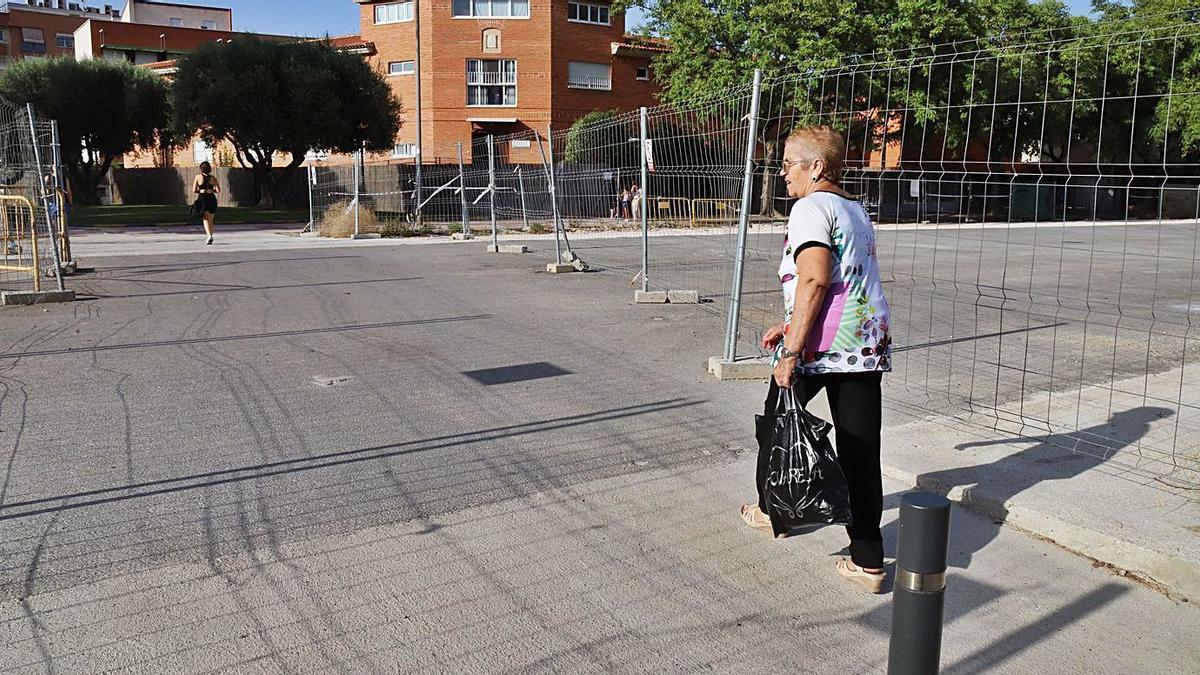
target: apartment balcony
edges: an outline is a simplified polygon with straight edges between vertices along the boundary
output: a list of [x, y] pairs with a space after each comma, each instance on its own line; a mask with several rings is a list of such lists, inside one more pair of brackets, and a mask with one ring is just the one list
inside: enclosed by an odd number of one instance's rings
[[487, 72], [467, 72], [467, 85], [517, 85], [517, 77], [515, 73]]
[[611, 90], [611, 78], [582, 77], [568, 78], [568, 88], [607, 91]]

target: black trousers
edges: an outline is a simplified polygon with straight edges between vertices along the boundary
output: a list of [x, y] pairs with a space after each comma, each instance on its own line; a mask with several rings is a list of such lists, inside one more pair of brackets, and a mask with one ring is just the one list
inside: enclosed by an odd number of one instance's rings
[[[852, 524], [846, 528], [850, 539], [850, 555], [855, 565], [871, 569], [883, 567], [883, 547], [880, 527], [883, 497], [880, 454], [881, 444], [881, 372], [866, 373], [836, 373], [808, 376], [797, 375], [793, 380], [793, 387], [799, 403], [806, 404], [823, 389], [827, 392], [835, 433], [834, 439], [840, 465], [848, 482], [852, 519]], [[766, 512], [766, 500], [762, 490], [768, 471], [769, 457], [760, 450], [757, 465], [757, 483], [759, 491], [759, 507]], [[774, 414], [779, 389], [772, 378], [764, 409], [766, 415]]]

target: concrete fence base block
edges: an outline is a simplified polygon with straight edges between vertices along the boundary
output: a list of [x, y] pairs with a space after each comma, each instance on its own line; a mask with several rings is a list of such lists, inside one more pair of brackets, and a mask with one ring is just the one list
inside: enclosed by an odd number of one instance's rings
[[382, 235], [378, 233], [360, 233], [360, 234], [351, 235], [351, 239], [357, 240], [380, 239], [382, 238]]
[[528, 250], [526, 246], [522, 245], [487, 245], [487, 252], [492, 253], [526, 253]]
[[699, 295], [698, 291], [692, 290], [669, 290], [667, 293], [668, 301], [673, 304], [699, 304]]
[[552, 274], [569, 273], [582, 271], [572, 264], [554, 263], [549, 263], [546, 267], [546, 271]]
[[76, 293], [72, 290], [54, 291], [13, 291], [0, 293], [0, 305], [30, 305], [48, 303], [74, 302]]
[[667, 291], [651, 291], [635, 290], [634, 302], [637, 304], [660, 304], [667, 303], [669, 295]]
[[474, 239], [475, 235], [470, 233], [456, 232], [451, 234], [451, 239], [462, 241]]
[[711, 357], [708, 363], [708, 371], [719, 380], [764, 380], [773, 377], [774, 368], [769, 358], [738, 359], [731, 362], [726, 360], [722, 357]]

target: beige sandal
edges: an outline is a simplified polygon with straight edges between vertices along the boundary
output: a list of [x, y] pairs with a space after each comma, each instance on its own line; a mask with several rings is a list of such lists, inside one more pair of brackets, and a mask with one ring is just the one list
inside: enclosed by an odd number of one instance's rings
[[740, 509], [741, 516], [744, 522], [750, 527], [769, 531], [773, 530], [770, 517], [760, 509], [757, 505], [747, 504], [743, 504]]
[[869, 592], [875, 594], [881, 593], [886, 576], [886, 572], [870, 573], [855, 565], [848, 558], [839, 558], [836, 564], [837, 572], [844, 578], [860, 586]]

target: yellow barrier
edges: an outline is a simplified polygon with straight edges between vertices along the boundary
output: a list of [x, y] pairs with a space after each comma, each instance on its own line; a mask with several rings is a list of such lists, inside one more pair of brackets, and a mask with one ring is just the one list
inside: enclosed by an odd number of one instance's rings
[[[34, 291], [41, 291], [41, 274], [39, 262], [35, 212], [33, 205], [26, 197], [14, 195], [0, 195], [0, 262], [0, 271], [21, 272], [29, 273], [33, 276]], [[29, 233], [31, 260], [31, 265], [9, 264], [10, 253], [15, 244], [17, 252], [17, 263], [21, 263], [20, 245], [27, 227]]]
[[66, 191], [60, 188], [55, 188], [54, 193], [54, 197], [57, 206], [58, 236], [57, 238], [60, 256], [60, 263], [64, 265], [72, 261], [70, 243], [68, 231], [68, 224], [67, 207], [69, 203]]
[[691, 221], [692, 215], [691, 202], [685, 198], [655, 197], [648, 201], [648, 216], [650, 220], [663, 221], [679, 220], [684, 221]]
[[692, 216], [691, 221], [692, 225], [707, 223], [730, 223], [738, 221], [739, 201], [727, 199], [692, 199], [691, 204]]

